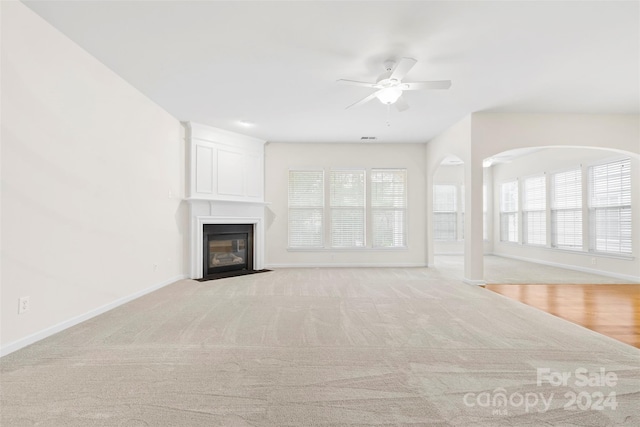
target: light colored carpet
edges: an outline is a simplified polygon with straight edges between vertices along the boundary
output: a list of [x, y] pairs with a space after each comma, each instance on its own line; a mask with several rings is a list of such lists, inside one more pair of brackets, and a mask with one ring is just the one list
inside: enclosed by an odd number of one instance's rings
[[[396, 426], [457, 425], [482, 426], [640, 426], [640, 351], [482, 288], [465, 285], [432, 269], [344, 269], [283, 269], [267, 273], [206, 282], [180, 281], [1, 359], [1, 426], [354, 426], [377, 425]], [[615, 386], [579, 386], [574, 376], [577, 368], [616, 374]], [[538, 367], [571, 374], [567, 385], [536, 384]], [[591, 407], [600, 397], [615, 393], [617, 409]], [[501, 392], [511, 399], [504, 407], [491, 404]], [[582, 398], [568, 410], [571, 393]], [[541, 398], [551, 402], [546, 410]]]

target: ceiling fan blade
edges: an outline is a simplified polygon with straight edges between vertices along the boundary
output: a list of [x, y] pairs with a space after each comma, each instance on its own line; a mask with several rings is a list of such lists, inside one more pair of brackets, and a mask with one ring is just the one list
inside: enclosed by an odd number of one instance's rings
[[442, 80], [440, 81], [432, 81], [416, 82], [402, 83], [400, 87], [404, 90], [415, 90], [438, 89], [449, 89], [451, 86], [451, 80]]
[[389, 78], [392, 79], [402, 80], [412, 67], [416, 64], [417, 60], [410, 58], [405, 57], [401, 59], [393, 71]]
[[377, 91], [373, 93], [359, 101], [346, 107], [346, 109], [352, 108], [353, 107], [357, 107], [375, 98], [377, 93], [380, 91]]
[[340, 79], [335, 82], [342, 84], [345, 84], [364, 87], [375, 88], [376, 90], [380, 86], [376, 83], [372, 83], [356, 81], [350, 80]]
[[410, 107], [404, 98], [405, 97], [400, 96], [394, 104], [393, 104], [398, 111], [401, 112], [406, 110]]

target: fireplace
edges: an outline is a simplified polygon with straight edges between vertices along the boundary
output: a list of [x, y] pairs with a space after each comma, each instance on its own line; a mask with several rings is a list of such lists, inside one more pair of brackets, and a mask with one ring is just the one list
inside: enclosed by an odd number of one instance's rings
[[253, 224], [203, 224], [203, 269], [202, 278], [207, 279], [221, 277], [226, 277], [253, 271], [254, 267], [253, 258], [254, 228]]
[[[223, 226], [241, 227], [228, 230], [221, 230], [236, 234], [251, 234], [251, 248], [247, 247], [247, 259], [251, 257], [252, 266], [247, 265], [247, 270], [235, 270], [239, 271], [260, 271], [264, 269], [264, 203], [248, 203], [196, 200], [189, 200], [191, 222], [190, 235], [190, 278], [197, 280], [205, 278], [209, 275], [209, 258], [206, 254], [209, 249], [209, 231], [218, 232], [210, 226]], [[225, 278], [224, 273], [211, 273]], [[232, 274], [233, 271], [227, 273]]]

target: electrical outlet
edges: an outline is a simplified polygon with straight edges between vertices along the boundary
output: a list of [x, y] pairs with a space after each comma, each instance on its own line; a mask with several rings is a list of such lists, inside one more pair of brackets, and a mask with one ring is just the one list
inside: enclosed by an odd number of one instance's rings
[[591, 259], [591, 265], [593, 265], [593, 266], [597, 265], [597, 258], [593, 257]]
[[153, 266], [153, 270], [156, 271], [158, 270], [158, 263], [154, 263]]
[[18, 314], [22, 314], [28, 311], [29, 311], [29, 297], [27, 296], [28, 297], [23, 297], [19, 298], [19, 303]]

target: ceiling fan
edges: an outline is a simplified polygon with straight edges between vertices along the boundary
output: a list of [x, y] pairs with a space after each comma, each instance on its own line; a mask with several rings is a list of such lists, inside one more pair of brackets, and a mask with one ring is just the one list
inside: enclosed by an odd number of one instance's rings
[[363, 99], [345, 108], [350, 108], [359, 106], [377, 97], [383, 104], [388, 105], [394, 104], [398, 111], [404, 111], [410, 107], [402, 97], [403, 90], [417, 90], [448, 89], [451, 85], [451, 80], [412, 82], [407, 82], [403, 83], [402, 80], [415, 64], [418, 61], [412, 58], [404, 57], [396, 65], [395, 61], [389, 60], [384, 62], [385, 72], [378, 77], [376, 83], [372, 83], [341, 79], [337, 80], [338, 83], [372, 88], [378, 90]]

